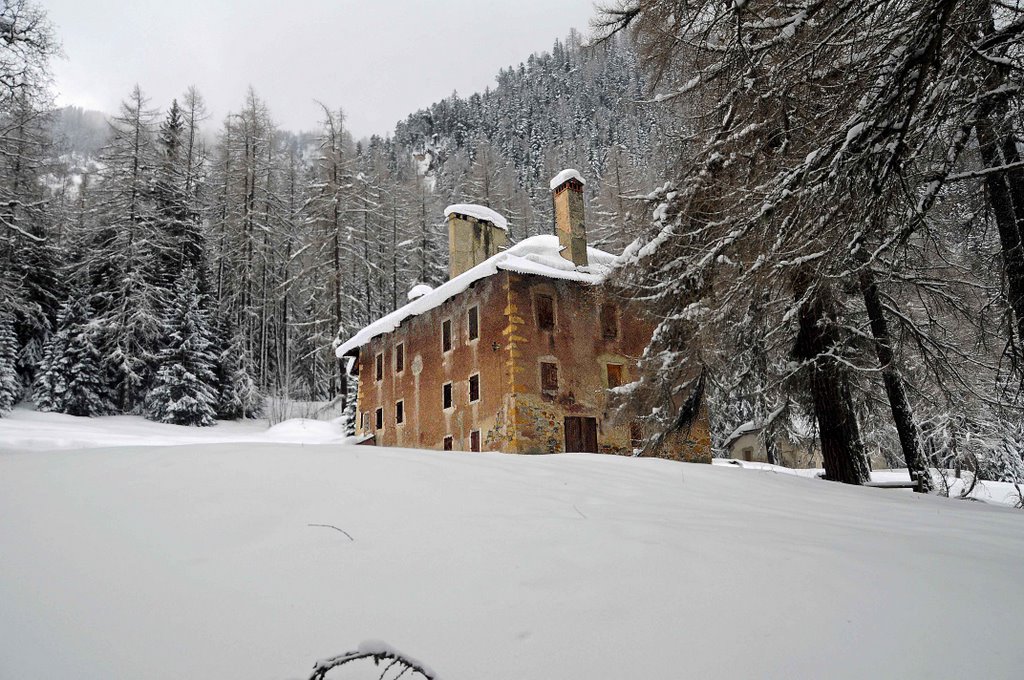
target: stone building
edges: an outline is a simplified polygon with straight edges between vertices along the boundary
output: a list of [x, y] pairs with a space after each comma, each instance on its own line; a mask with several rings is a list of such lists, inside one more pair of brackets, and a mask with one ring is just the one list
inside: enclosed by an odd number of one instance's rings
[[[508, 248], [505, 218], [481, 205], [452, 205], [447, 210], [451, 280], [433, 290], [419, 285], [410, 292], [410, 303], [371, 324], [337, 348], [337, 356], [350, 359], [350, 373], [358, 375], [358, 433], [378, 445], [448, 450], [487, 450], [517, 453], [583, 452], [630, 453], [643, 435], [637, 423], [613, 425], [607, 417], [608, 389], [633, 381], [637, 361], [649, 341], [653, 326], [625, 301], [613, 296], [603, 281], [615, 257], [587, 245], [583, 201], [584, 181], [576, 171], [566, 170], [551, 180], [557, 235], [536, 235]], [[711, 459], [705, 435], [694, 452], [683, 452], [677, 457]]]
[[[775, 438], [777, 465], [794, 469], [816, 469], [825, 467], [813, 423], [798, 421], [798, 431], [794, 434], [779, 433]], [[748, 462], [769, 463], [768, 454], [762, 425], [750, 420], [741, 425], [726, 438], [725, 445], [729, 458]], [[873, 470], [889, 469], [890, 465], [882, 451], [877, 448], [868, 448], [868, 463]]]

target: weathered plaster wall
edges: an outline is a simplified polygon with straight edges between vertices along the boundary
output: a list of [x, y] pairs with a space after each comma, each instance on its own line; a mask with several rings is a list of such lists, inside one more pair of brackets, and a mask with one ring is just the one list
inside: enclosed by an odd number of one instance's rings
[[449, 277], [454, 278], [499, 252], [507, 247], [507, 232], [488, 223], [470, 216], [453, 213], [448, 216], [449, 250]]
[[[595, 417], [598, 424], [598, 444], [603, 453], [631, 453], [629, 425], [611, 427], [607, 419], [606, 363], [622, 364], [624, 382], [631, 380], [639, 357], [650, 338], [651, 327], [628, 310], [620, 300], [610, 300], [603, 286], [584, 286], [571, 282], [526, 275], [508, 274], [509, 299], [507, 336], [511, 344], [506, 361], [512, 385], [514, 434], [511, 450], [522, 453], [543, 453], [563, 451], [565, 443], [564, 420], [566, 416]], [[614, 303], [619, 311], [618, 333], [615, 339], [604, 339], [601, 328], [600, 305], [605, 301]], [[549, 295], [555, 300], [555, 324], [552, 330], [541, 329], [537, 322], [537, 299], [538, 295]], [[558, 390], [549, 396], [541, 391], [541, 362], [554, 362], [558, 367]]]
[[[360, 433], [376, 432], [376, 442], [381, 445], [442, 449], [445, 435], [452, 435], [454, 450], [470, 450], [470, 431], [480, 430], [482, 449], [521, 453], [549, 453], [565, 451], [564, 421], [567, 416], [596, 418], [598, 451], [626, 455], [632, 452], [630, 424], [613, 425], [609, 417], [607, 363], [621, 365], [623, 383], [633, 380], [638, 360], [650, 338], [652, 326], [630, 310], [624, 301], [611, 298], [604, 287], [499, 271], [436, 309], [405, 321], [395, 332], [375, 339], [361, 349], [359, 357], [359, 389]], [[665, 457], [710, 461], [710, 443], [704, 418], [688, 438], [673, 439], [663, 448]], [[537, 324], [537, 295], [550, 295], [555, 301], [555, 326], [549, 331]], [[618, 311], [617, 337], [603, 338], [600, 311], [603, 302], [614, 303]], [[558, 367], [558, 389], [548, 394], [541, 391], [541, 362], [554, 362]], [[480, 339], [468, 340], [468, 310], [475, 305], [479, 309]], [[453, 349], [442, 353], [442, 321], [452, 319]], [[469, 376], [480, 373], [480, 401], [469, 403]], [[395, 345], [405, 343], [405, 371], [395, 373]], [[454, 405], [449, 409], [442, 408], [442, 384], [452, 382]], [[382, 381], [375, 380], [375, 356], [384, 352], [385, 369]], [[395, 401], [405, 400], [405, 424], [395, 424]], [[384, 427], [374, 428], [374, 412], [379, 406], [384, 408]]]
[[[445, 435], [452, 435], [454, 450], [470, 450], [470, 431], [480, 429], [482, 446], [504, 403], [503, 377], [501, 360], [504, 296], [499, 275], [479, 281], [464, 293], [425, 314], [407, 319], [395, 332], [373, 339], [359, 353], [359, 412], [367, 418], [360, 422], [360, 433], [375, 432], [378, 445], [441, 449]], [[468, 335], [468, 310], [478, 306], [480, 331], [478, 339], [470, 341]], [[447, 319], [452, 320], [452, 351], [442, 352], [442, 322]], [[469, 377], [475, 373], [480, 373], [480, 401], [469, 402]], [[395, 374], [395, 348], [401, 341], [405, 346], [405, 371]], [[442, 387], [445, 382], [452, 382], [453, 408], [443, 409]], [[384, 352], [385, 368], [383, 381], [375, 381], [375, 355]], [[405, 424], [395, 424], [395, 401], [405, 400]], [[378, 430], [374, 426], [374, 410], [384, 407], [384, 427]]]

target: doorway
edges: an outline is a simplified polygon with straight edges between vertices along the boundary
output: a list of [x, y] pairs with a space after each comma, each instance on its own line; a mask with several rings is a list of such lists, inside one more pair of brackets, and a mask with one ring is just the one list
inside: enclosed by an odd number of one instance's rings
[[597, 426], [596, 418], [588, 417], [567, 416], [564, 420], [565, 440], [565, 452], [587, 452], [598, 453]]

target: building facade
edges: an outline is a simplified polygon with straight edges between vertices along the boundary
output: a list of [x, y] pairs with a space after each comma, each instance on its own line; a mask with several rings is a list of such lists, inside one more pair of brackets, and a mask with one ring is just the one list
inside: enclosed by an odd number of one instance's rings
[[[586, 245], [583, 209], [583, 179], [570, 170], [552, 180], [557, 236], [535, 236], [505, 249], [504, 218], [480, 206], [462, 205], [448, 207], [451, 279], [373, 324], [339, 347], [337, 355], [352, 358], [352, 373], [358, 373], [358, 432], [378, 445], [448, 450], [548, 453], [571, 451], [630, 454], [644, 436], [638, 423], [616, 423], [608, 416], [609, 390], [634, 380], [638, 360], [650, 339], [654, 327], [633, 304], [614, 295], [603, 279], [614, 257]], [[676, 441], [676, 457], [694, 460], [711, 459], [705, 429], [687, 441]]]

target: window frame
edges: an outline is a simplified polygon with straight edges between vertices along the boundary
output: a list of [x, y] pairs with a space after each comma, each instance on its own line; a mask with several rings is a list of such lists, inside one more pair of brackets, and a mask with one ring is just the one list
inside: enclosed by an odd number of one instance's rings
[[[551, 294], [539, 292], [534, 295], [534, 316], [536, 325], [539, 330], [548, 331], [553, 331], [557, 325], [557, 313], [555, 301], [555, 296]], [[543, 323], [541, 302], [542, 300], [550, 303], [550, 324]]]
[[[605, 382], [608, 389], [613, 389], [622, 385], [625, 383], [625, 367], [623, 363], [609, 362], [605, 362]], [[618, 378], [617, 384], [613, 385], [612, 382], [612, 372], [610, 369], [613, 367], [617, 368]]]
[[450, 352], [454, 349], [454, 341], [452, 320], [450, 318], [442, 320], [441, 341], [442, 354], [446, 354]]
[[[599, 306], [599, 323], [601, 327], [601, 335], [604, 340], [614, 340], [619, 338], [620, 334], [620, 323], [618, 307], [613, 303], [604, 302]], [[610, 314], [610, 320], [606, 313]]]
[[[448, 411], [446, 410], [454, 409], [454, 396], [453, 383], [449, 381], [442, 384], [442, 409]], [[444, 405], [447, 399], [448, 404]]]
[[[558, 392], [560, 383], [559, 380], [559, 366], [556, 361], [548, 360], [539, 360], [539, 371], [540, 391], [542, 395], [554, 396]], [[549, 376], [553, 371], [554, 379], [554, 387], [547, 387], [544, 379]]]
[[384, 365], [383, 361], [384, 357], [384, 351], [376, 353], [375, 358], [375, 382], [382, 382], [384, 374]]
[[454, 437], [451, 435], [444, 435], [442, 442], [442, 451], [450, 451], [454, 450]]
[[481, 431], [478, 429], [470, 431], [470, 445], [469, 450], [472, 452], [481, 452], [482, 448]]
[[405, 421], [404, 399], [400, 399], [395, 402], [395, 419], [396, 425], [403, 425]]
[[630, 420], [630, 445], [633, 450], [642, 449], [646, 441], [646, 429], [643, 421], [636, 419]]
[[383, 407], [380, 407], [375, 410], [375, 416], [374, 420], [375, 424], [375, 431], [384, 429]]
[[396, 344], [394, 351], [394, 370], [395, 374], [402, 374], [405, 369], [405, 350], [404, 341]]
[[478, 340], [480, 336], [479, 311], [479, 305], [473, 305], [467, 312], [467, 333], [468, 341], [471, 342]]
[[[468, 380], [468, 387], [469, 403], [478, 403], [481, 399], [481, 395], [480, 374], [477, 373], [470, 376]], [[474, 380], [475, 378], [476, 394], [474, 399]]]

